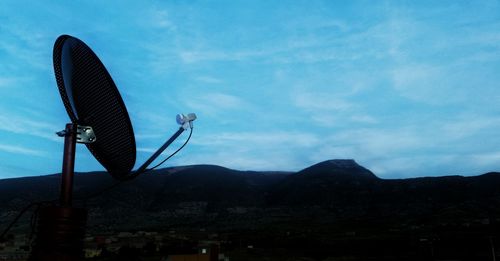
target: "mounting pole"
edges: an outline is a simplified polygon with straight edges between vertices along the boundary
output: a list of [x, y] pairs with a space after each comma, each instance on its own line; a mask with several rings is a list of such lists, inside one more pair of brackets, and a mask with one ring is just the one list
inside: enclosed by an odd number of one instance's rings
[[76, 144], [78, 137], [78, 124], [67, 123], [65, 130], [56, 133], [60, 136], [64, 138], [64, 149], [61, 181], [60, 202], [59, 206], [48, 206], [40, 207], [37, 224], [36, 235], [32, 250], [28, 259], [30, 261], [75, 261], [83, 260], [83, 239], [85, 235], [85, 230], [87, 215], [87, 210], [84, 208], [78, 208], [72, 207], [72, 201], [74, 170]]
[[72, 204], [72, 197], [74, 170], [76, 141], [77, 125], [69, 122], [66, 126], [64, 133], [64, 149], [62, 171], [62, 175], [60, 195], [60, 205], [63, 207], [70, 207]]

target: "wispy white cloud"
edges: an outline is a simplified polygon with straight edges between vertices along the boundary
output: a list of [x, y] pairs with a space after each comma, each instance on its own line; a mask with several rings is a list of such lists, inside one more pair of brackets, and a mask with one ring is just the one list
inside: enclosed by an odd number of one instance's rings
[[[367, 125], [379, 123], [379, 121], [367, 111], [359, 101], [355, 102], [353, 97], [358, 91], [351, 91], [343, 94], [341, 90], [329, 91], [322, 89], [315, 92], [297, 89], [290, 96], [292, 104], [297, 107], [297, 109], [308, 114], [310, 122], [323, 127], [334, 127], [340, 125], [353, 124], [365, 124]], [[339, 89], [343, 89], [341, 86]]]
[[156, 27], [169, 30], [176, 30], [177, 28], [173, 21], [169, 18], [169, 14], [168, 10], [164, 9], [156, 9], [151, 11], [151, 21], [150, 21], [153, 27]]
[[340, 132], [332, 136], [331, 139], [334, 144], [342, 144], [349, 143], [356, 144], [358, 151], [368, 155], [384, 155], [393, 156], [399, 153], [404, 153], [410, 151], [424, 148], [428, 149], [434, 145], [426, 138], [425, 134], [428, 130], [406, 127], [408, 128], [394, 129], [359, 129]]
[[215, 134], [198, 134], [185, 150], [188, 155], [184, 156], [182, 153], [178, 156], [172, 159], [171, 164], [216, 164], [232, 168], [243, 170], [299, 170], [305, 167], [308, 163], [304, 164], [302, 157], [302, 153], [297, 154], [297, 150], [304, 150], [304, 152], [315, 148], [321, 141], [316, 135], [309, 133], [280, 131], [276, 132], [227, 132]]
[[[409, 178], [417, 176], [440, 176], [449, 175], [480, 174], [482, 173], [470, 173], [459, 168], [468, 168], [463, 164], [459, 164], [460, 160], [454, 155], [439, 155], [434, 154], [430, 155], [395, 156], [390, 158], [371, 159], [364, 161], [364, 166], [368, 168], [381, 178], [393, 179], [402, 178]], [[461, 166], [456, 169], [450, 168], [442, 168], [447, 165]]]
[[484, 51], [482, 47], [488, 47], [490, 51], [498, 50], [500, 46], [500, 34], [497, 29], [500, 25], [500, 21], [491, 21], [487, 23], [465, 23], [461, 24], [458, 31], [447, 32], [446, 36], [451, 38], [449, 42], [453, 42], [457, 45], [467, 47], [477, 47], [473, 50], [481, 52]]
[[0, 144], [0, 150], [8, 153], [12, 153], [19, 154], [35, 156], [42, 156], [46, 155], [46, 152], [44, 151], [32, 149], [17, 145]]
[[487, 152], [475, 154], [469, 156], [469, 159], [471, 163], [477, 166], [484, 167], [484, 166], [488, 167], [493, 166], [498, 166], [500, 161], [500, 152], [496, 151], [491, 151], [493, 152]]
[[23, 61], [23, 64], [32, 66], [37, 69], [50, 70], [51, 68], [51, 64], [46, 62], [46, 58], [45, 54], [50, 53], [50, 48], [46, 47], [52, 45], [52, 39], [49, 39], [50, 34], [47, 34], [42, 31], [33, 29], [26, 25], [18, 23], [10, 23], [8, 24], [0, 25], [0, 29], [4, 32], [3, 37], [3, 41], [0, 42], [0, 49], [12, 56]]
[[136, 150], [138, 151], [136, 152], [152, 153], [156, 152], [157, 149], [150, 148], [138, 147]]
[[473, 114], [466, 114], [444, 120], [438, 118], [432, 121], [396, 128], [387, 126], [383, 129], [375, 128], [361, 128], [338, 131], [324, 138], [315, 151], [310, 154], [311, 161], [315, 162], [329, 158], [354, 158], [361, 164], [382, 177], [389, 178], [403, 177], [458, 174], [463, 175], [476, 175], [486, 171], [498, 170], [500, 166], [499, 154], [490, 150], [495, 148], [499, 141], [491, 135], [492, 130], [500, 128], [500, 121], [494, 117], [479, 117]]
[[321, 112], [323, 113], [313, 113], [310, 117], [310, 118], [308, 122], [313, 123], [319, 126], [324, 127], [334, 127], [342, 123], [342, 121], [340, 117], [334, 114], [326, 112]]
[[199, 76], [195, 78], [197, 79], [196, 80], [204, 83], [215, 84], [221, 83], [224, 82], [224, 81], [218, 78], [213, 77], [209, 76]]
[[276, 148], [285, 146], [286, 147], [312, 147], [318, 144], [320, 141], [316, 135], [308, 133], [294, 132], [279, 131], [270, 133], [264, 132], [248, 132], [220, 133], [212, 136], [206, 135], [199, 137], [195, 140], [193, 140], [193, 144], [208, 146], [241, 147], [246, 148], [260, 146], [264, 150]]
[[488, 70], [493, 67], [483, 67], [485, 63], [490, 63], [499, 61], [500, 48], [498, 31], [494, 24], [498, 25], [498, 22], [479, 22], [477, 17], [465, 15], [459, 19], [446, 22], [437, 22], [438, 18], [450, 14], [456, 7], [441, 7], [423, 15], [419, 12], [405, 8], [391, 6], [387, 19], [365, 31], [371, 37], [376, 37], [376, 46], [385, 51], [389, 64], [384, 67], [381, 75], [388, 75], [391, 85], [398, 94], [407, 99], [432, 105], [446, 105], [467, 102], [471, 95], [475, 95], [475, 85], [492, 85], [486, 80], [489, 76]]
[[45, 122], [42, 120], [39, 121], [27, 118], [27, 117], [11, 114], [8, 116], [4, 115], [0, 115], [0, 130], [1, 130], [13, 133], [28, 135], [42, 138], [59, 142], [63, 140], [54, 133], [60, 130], [56, 125]]
[[9, 87], [11, 87], [16, 84], [20, 81], [20, 79], [16, 77], [0, 77], [0, 88]]
[[448, 121], [442, 122], [439, 126], [440, 133], [443, 133], [446, 137], [447, 140], [458, 140], [471, 137], [475, 135], [480, 135], [484, 131], [490, 129], [495, 129], [500, 128], [500, 119], [494, 116], [490, 117], [483, 116], [479, 116], [472, 114], [466, 115], [461, 115], [454, 118]]
[[300, 108], [310, 111], [322, 112], [343, 111], [351, 108], [355, 106], [354, 104], [344, 99], [335, 96], [330, 93], [326, 92], [315, 92], [305, 91], [303, 92], [296, 92], [292, 94], [291, 98], [294, 105]]
[[360, 123], [371, 124], [375, 124], [380, 122], [374, 117], [369, 115], [356, 114], [352, 116], [351, 117], [351, 121]]
[[216, 116], [226, 112], [227, 114], [228, 110], [238, 110], [247, 109], [252, 106], [247, 102], [236, 96], [223, 93], [210, 93], [192, 97], [191, 97], [185, 102], [188, 108], [194, 111], [198, 111], [200, 115]]
[[460, 59], [457, 59], [456, 64], [463, 65], [467, 66], [473, 64], [480, 64], [485, 63], [496, 62], [500, 60], [500, 46], [495, 49], [487, 51], [480, 49], [476, 51], [472, 54], [462, 56]]
[[[460, 154], [459, 152], [449, 153], [450, 152], [424, 151], [420, 150], [418, 146], [413, 149], [410, 143], [400, 147], [396, 147], [392, 144], [390, 149], [384, 148], [383, 145], [372, 144], [366, 147], [361, 141], [345, 140], [334, 143], [326, 141], [323, 145], [318, 146], [316, 152], [311, 154], [310, 159], [311, 162], [316, 162], [330, 158], [350, 158], [354, 159], [361, 165], [369, 169], [379, 177], [384, 178], [406, 178], [420, 176], [464, 175], [476, 175], [481, 173], [474, 165], [473, 159], [467, 155]], [[380, 151], [374, 151], [375, 147], [380, 147]], [[494, 165], [489, 165], [490, 169]]]
[[[203, 62], [230, 61], [234, 62], [255, 61], [278, 64], [285, 63], [314, 63], [332, 60], [353, 60], [360, 57], [363, 53], [347, 51], [344, 49], [339, 49], [336, 38], [331, 36], [348, 30], [348, 26], [342, 21], [327, 19], [317, 23], [307, 23], [307, 30], [311, 32], [306, 35], [301, 34], [300, 37], [288, 36], [281, 38], [272, 37], [238, 49], [232, 48], [222, 48], [209, 43], [210, 36], [196, 40], [196, 44], [189, 47], [178, 48], [178, 55], [184, 63], [189, 64]], [[336, 28], [325, 36], [325, 32], [326, 28]]]
[[341, 125], [347, 125], [351, 126], [358, 125], [372, 125], [380, 123], [376, 118], [367, 114], [360, 114], [356, 112], [351, 113], [347, 113], [346, 115], [339, 113], [334, 113], [330, 111], [324, 110], [326, 111], [313, 113], [310, 117], [310, 122], [317, 124], [319, 126], [332, 128]]
[[[376, 48], [360, 51], [366, 46], [362, 35], [348, 36], [344, 39], [340, 40], [326, 40], [319, 36], [313, 35], [311, 36], [304, 36], [299, 39], [277, 39], [261, 45], [250, 48], [234, 50], [220, 49], [208, 45], [204, 46], [200, 43], [196, 48], [190, 49], [186, 48], [178, 50], [178, 55], [184, 63], [189, 64], [204, 62], [218, 62], [222, 61], [231, 62], [239, 62], [258, 61], [259, 63], [276, 64], [310, 64], [335, 61], [340, 63], [351, 62], [369, 57], [376, 58], [384, 54], [384, 50]], [[349, 45], [353, 43], [357, 43], [354, 45]]]
[[[426, 138], [426, 130], [421, 130], [410, 128], [405, 128], [396, 130], [390, 129], [383, 130], [372, 128], [363, 128], [340, 131], [323, 138], [321, 143], [317, 146], [316, 150], [310, 153], [309, 158], [312, 163], [331, 158], [350, 158], [355, 159], [362, 165], [372, 170], [375, 174], [383, 176], [388, 174], [401, 172], [400, 174], [408, 173], [415, 174], [417, 170], [422, 168], [421, 162], [415, 160], [411, 161], [412, 157], [420, 157], [422, 150], [428, 150], [436, 146], [431, 139]], [[433, 154], [428, 157], [432, 158]]]
[[[380, 177], [385, 178], [395, 178], [393, 177], [403, 178], [410, 177], [415, 174], [415, 171], [418, 171], [423, 162], [415, 157], [400, 157], [396, 158], [387, 158], [381, 159], [377, 161], [370, 160], [364, 165]], [[424, 172], [419, 175], [426, 175]]]
[[402, 96], [412, 100], [429, 104], [440, 105], [461, 102], [467, 99], [467, 94], [462, 83], [458, 82], [454, 78], [454, 73], [451, 73], [448, 69], [436, 66], [420, 64], [421, 65], [410, 65], [400, 66], [392, 71], [391, 76], [392, 74], [393, 88]]
[[212, 93], [204, 95], [200, 98], [201, 100], [213, 105], [216, 104], [224, 108], [237, 108], [242, 106], [246, 103], [243, 100], [235, 96], [221, 93]]
[[179, 55], [183, 62], [188, 64], [193, 63], [211, 61], [242, 61], [259, 57], [266, 56], [272, 50], [244, 50], [232, 51], [212, 49], [205, 49], [203, 50], [184, 50], [179, 52]]
[[274, 171], [278, 170], [283, 171], [297, 171], [309, 166], [301, 161], [297, 161], [297, 156], [292, 153], [287, 153], [281, 150], [273, 150], [271, 149], [254, 152], [241, 148], [231, 148], [233, 149], [220, 150], [210, 153], [204, 153], [190, 152], [188, 156], [180, 155], [177, 157], [172, 158], [170, 164], [175, 165], [204, 164], [214, 164], [240, 170], [253, 170]]

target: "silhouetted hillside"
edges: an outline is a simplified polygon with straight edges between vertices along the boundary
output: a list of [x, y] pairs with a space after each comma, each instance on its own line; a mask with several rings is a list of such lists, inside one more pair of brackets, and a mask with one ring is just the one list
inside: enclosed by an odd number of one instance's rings
[[[199, 165], [168, 168], [151, 172], [102, 193], [95, 197], [85, 200], [85, 196], [101, 191], [116, 182], [107, 174], [102, 172], [80, 173], [76, 175], [74, 189], [75, 205], [87, 207], [89, 211], [89, 230], [154, 229], [166, 229], [171, 227], [212, 228], [223, 230], [254, 229], [278, 229], [284, 227], [300, 227], [308, 224], [312, 226], [350, 220], [358, 222], [362, 221], [365, 225], [376, 224], [380, 227], [419, 225], [425, 224], [462, 223], [485, 218], [496, 220], [500, 215], [500, 173], [490, 173], [474, 177], [449, 176], [391, 180], [380, 179], [367, 169], [350, 160], [331, 160], [317, 164], [295, 173], [240, 171], [212, 165]], [[2, 225], [11, 220], [21, 208], [33, 201], [57, 199], [59, 191], [59, 174], [37, 177], [0, 180], [0, 214]]]
[[281, 182], [275, 185], [270, 192], [269, 201], [272, 205], [337, 205], [351, 204], [355, 203], [360, 204], [359, 200], [365, 195], [372, 193], [378, 186], [380, 179], [367, 169], [359, 165], [353, 160], [330, 160], [319, 163], [293, 174], [289, 175]]
[[207, 165], [186, 167], [177, 171], [171, 171], [163, 181], [161, 188], [155, 192], [156, 201], [151, 204], [150, 209], [156, 210], [175, 205], [181, 202], [206, 202], [209, 207], [216, 208], [235, 206], [262, 206], [264, 203], [264, 196], [266, 191], [270, 185], [279, 181], [284, 177], [284, 175], [274, 174], [268, 174], [256, 172], [251, 173], [233, 170], [217, 166]]

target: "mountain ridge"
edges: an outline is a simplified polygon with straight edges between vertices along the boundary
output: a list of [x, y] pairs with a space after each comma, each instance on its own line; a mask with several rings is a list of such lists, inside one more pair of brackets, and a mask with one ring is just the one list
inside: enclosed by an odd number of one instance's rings
[[[103, 190], [116, 182], [104, 172], [79, 173], [75, 175], [74, 186], [75, 206], [85, 206], [89, 211], [89, 227], [94, 230], [161, 229], [168, 227], [215, 227], [221, 229], [262, 229], [272, 227], [278, 223], [293, 224], [307, 220], [328, 224], [337, 220], [364, 220], [368, 222], [394, 222], [390, 224], [417, 224], [423, 220], [465, 220], [491, 216], [500, 218], [500, 173], [492, 172], [473, 177], [451, 176], [402, 179], [382, 179], [352, 160], [327, 160], [295, 172], [267, 172], [234, 170], [216, 165], [192, 165], [166, 168], [153, 171], [88, 200], [80, 198]], [[11, 220], [17, 211], [31, 202], [57, 198], [59, 193], [59, 175], [54, 174], [45, 176], [0, 180], [0, 220], [2, 224]]]
[[[374, 175], [377, 179], [390, 180], [399, 180], [420, 179], [431, 178], [454, 177], [476, 177], [486, 175], [496, 175], [500, 172], [492, 171], [475, 175], [460, 175], [456, 174], [452, 175], [432, 176], [424, 176], [401, 178], [381, 178], [364, 167], [360, 165], [353, 159], [329, 159], [309, 166], [297, 171], [280, 171], [270, 170], [266, 171], [244, 170], [233, 169], [215, 164], [199, 164], [175, 166], [158, 169], [151, 172], [152, 173], [162, 174], [178, 172], [187, 169], [204, 167], [210, 168], [227, 170], [244, 173], [257, 173], [280, 174], [284, 174], [301, 173], [315, 167], [323, 165], [329, 165], [344, 168], [347, 166], [356, 166], [368, 171]], [[47, 174], [35, 176], [17, 177], [0, 178], [0, 182], [11, 180], [21, 181], [22, 180], [29, 180], [35, 178], [40, 178], [44, 177], [49, 178], [59, 178], [60, 173], [54, 173], [50, 174]], [[106, 174], [105, 171], [89, 171], [87, 172], [75, 172], [76, 175]]]

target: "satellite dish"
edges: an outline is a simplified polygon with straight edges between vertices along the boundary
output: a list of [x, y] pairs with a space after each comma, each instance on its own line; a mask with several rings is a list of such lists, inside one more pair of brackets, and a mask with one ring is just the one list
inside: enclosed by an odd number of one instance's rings
[[[87, 215], [86, 209], [72, 207], [72, 194], [76, 143], [84, 143], [95, 157], [113, 177], [122, 181], [130, 180], [145, 172], [156, 168], [184, 147], [190, 139], [193, 128], [193, 121], [197, 118], [194, 113], [179, 116], [178, 121], [181, 126], [154, 154], [132, 174], [136, 159], [136, 147], [134, 135], [130, 119], [123, 101], [111, 77], [102, 63], [92, 50], [80, 40], [68, 35], [61, 35], [54, 44], [53, 59], [54, 69], [57, 83], [65, 108], [72, 122], [66, 124], [65, 130], [56, 133], [64, 139], [64, 146], [60, 201], [60, 206], [49, 206], [40, 208], [37, 226], [37, 233], [30, 260], [80, 260], [83, 256], [83, 240]], [[147, 169], [150, 164], [178, 137], [188, 128], [191, 129], [188, 139], [181, 147], [163, 161], [152, 168]]]
[[134, 166], [136, 159], [136, 145], [132, 125], [125, 105], [114, 82], [105, 67], [93, 51], [83, 41], [68, 35], [61, 35], [54, 44], [53, 57], [54, 70], [59, 91], [67, 112], [73, 124], [80, 126], [90, 126], [96, 138], [90, 138], [92, 142], [85, 144], [89, 150], [114, 178], [121, 179], [128, 175]]

